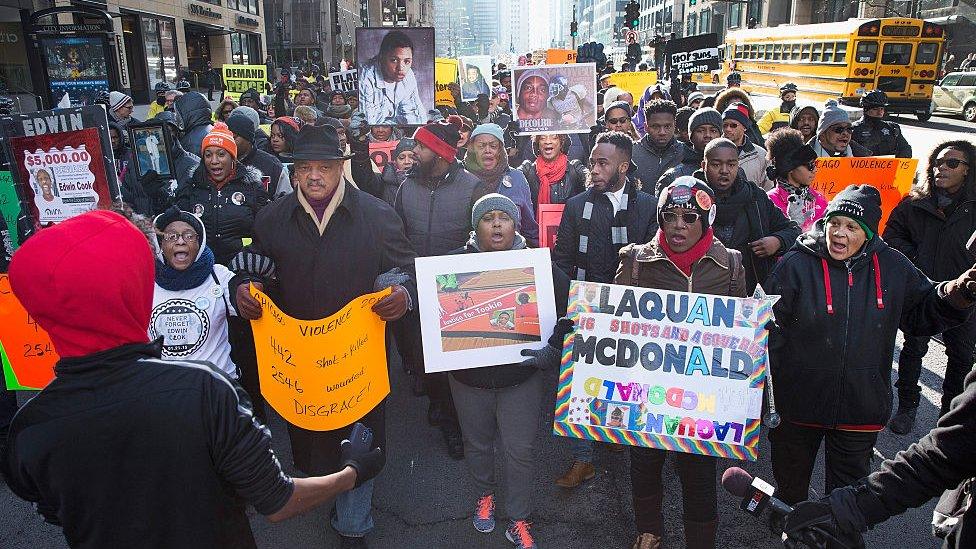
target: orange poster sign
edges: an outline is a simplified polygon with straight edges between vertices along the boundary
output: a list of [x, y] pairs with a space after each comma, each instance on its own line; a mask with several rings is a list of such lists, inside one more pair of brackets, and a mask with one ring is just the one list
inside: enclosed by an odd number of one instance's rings
[[49, 336], [29, 315], [12, 291], [7, 274], [0, 274], [0, 352], [7, 389], [15, 390], [36, 390], [44, 388], [54, 377], [54, 365], [59, 359]]
[[879, 233], [884, 229], [886, 221], [894, 208], [911, 189], [918, 163], [918, 159], [903, 159], [883, 157], [846, 157], [842, 158], [817, 158], [817, 169], [811, 187], [824, 195], [828, 202], [838, 193], [849, 185], [858, 185], [867, 184], [879, 189], [882, 201], [882, 217], [879, 226]]
[[548, 49], [546, 53], [546, 64], [552, 65], [553, 64], [562, 64], [577, 63], [577, 54], [576, 50], [566, 49]]
[[251, 287], [251, 293], [262, 305], [262, 317], [252, 323], [262, 394], [271, 406], [290, 423], [307, 430], [320, 431], [334, 430], [353, 424], [380, 403], [390, 392], [385, 343], [385, 322], [371, 310], [372, 305], [390, 293], [389, 289], [356, 298], [332, 316], [319, 320], [306, 321], [293, 318], [282, 312], [267, 295]]
[[381, 174], [388, 163], [393, 160], [392, 155], [393, 151], [399, 143], [398, 139], [397, 141], [375, 142], [370, 142], [368, 147], [369, 151], [369, 156], [372, 162], [374, 173]]

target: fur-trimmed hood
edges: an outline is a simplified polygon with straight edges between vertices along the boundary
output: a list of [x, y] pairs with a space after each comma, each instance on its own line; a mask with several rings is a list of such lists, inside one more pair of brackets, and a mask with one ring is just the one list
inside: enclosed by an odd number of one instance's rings
[[740, 88], [728, 88], [717, 95], [714, 108], [722, 113], [731, 105], [736, 102], [744, 104], [749, 109], [749, 117], [754, 121], [756, 117], [755, 110], [751, 101], [747, 93]]

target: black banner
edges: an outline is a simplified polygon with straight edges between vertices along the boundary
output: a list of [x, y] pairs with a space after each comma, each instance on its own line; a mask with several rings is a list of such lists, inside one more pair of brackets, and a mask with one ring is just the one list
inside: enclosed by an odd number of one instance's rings
[[682, 76], [694, 73], [701, 73], [719, 69], [721, 65], [718, 46], [718, 37], [716, 33], [707, 33], [668, 41], [665, 48], [670, 62], [671, 72], [676, 72]]

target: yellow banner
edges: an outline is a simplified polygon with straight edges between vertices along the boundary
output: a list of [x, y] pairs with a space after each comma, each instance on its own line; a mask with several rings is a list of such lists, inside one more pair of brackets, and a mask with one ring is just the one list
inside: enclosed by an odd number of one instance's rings
[[252, 323], [262, 394], [270, 405], [290, 423], [307, 430], [326, 431], [342, 428], [360, 419], [382, 401], [390, 392], [385, 343], [385, 322], [370, 310], [376, 302], [392, 292], [388, 289], [356, 298], [335, 314], [321, 320], [307, 321], [295, 319], [283, 313], [267, 295], [252, 287], [251, 292], [262, 306], [262, 317]]
[[244, 65], [224, 64], [222, 67], [222, 74], [225, 88], [224, 95], [232, 97], [235, 101], [239, 101], [241, 94], [251, 88], [255, 89], [260, 93], [264, 93], [267, 80], [267, 69], [265, 65]]
[[457, 82], [458, 74], [458, 61], [455, 59], [439, 58], [435, 58], [435, 80], [436, 84], [435, 97], [435, 105], [439, 106], [443, 105], [454, 106], [454, 100], [448, 88], [449, 85]]
[[630, 93], [634, 99], [634, 104], [639, 104], [640, 99], [647, 87], [657, 83], [657, 76], [656, 71], [640, 71], [636, 72], [617, 72], [610, 75], [610, 82], [614, 85]]

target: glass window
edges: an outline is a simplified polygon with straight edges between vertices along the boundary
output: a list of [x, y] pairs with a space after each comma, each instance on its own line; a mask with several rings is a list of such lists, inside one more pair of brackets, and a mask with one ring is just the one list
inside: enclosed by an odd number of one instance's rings
[[166, 80], [174, 83], [177, 79], [177, 52], [175, 40], [175, 23], [171, 20], [159, 19], [160, 49], [163, 66], [163, 70]]
[[823, 56], [822, 57], [822, 62], [829, 63], [833, 62], [833, 56], [834, 42], [829, 42], [824, 44]]
[[773, 52], [772, 59], [775, 60], [780, 60], [781, 58], [782, 52], [782, 48], [783, 48], [782, 44], [774, 44], [773, 47]]
[[956, 85], [961, 86], [971, 87], [976, 86], [976, 74], [967, 73], [969, 74], [963, 74]]
[[801, 44], [801, 60], [806, 61], [810, 61], [811, 57], [811, 43]]
[[881, 57], [881, 63], [885, 65], [911, 65], [912, 44], [908, 43], [898, 43], [890, 42], [884, 44]]
[[916, 64], [932, 64], [936, 62], [937, 56], [939, 49], [939, 44], [936, 42], [924, 42], [919, 45], [916, 55]]
[[166, 80], [162, 65], [162, 53], [160, 45], [158, 22], [155, 18], [142, 18], [143, 36], [150, 90], [159, 82]]
[[237, 10], [238, 8], [238, 0], [226, 0], [226, 6], [230, 9]]
[[823, 43], [814, 43], [812, 49], [811, 62], [818, 63], [822, 61]]
[[962, 75], [959, 72], [954, 74], [950, 74], [944, 77], [939, 86], [952, 86], [956, 85]]
[[846, 63], [847, 42], [836, 42], [835, 45], [835, 52], [834, 59], [835, 63]]
[[856, 63], [875, 63], [876, 61], [878, 49], [878, 43], [874, 41], [858, 41], [856, 52]]
[[234, 64], [243, 64], [243, 57], [241, 49], [241, 37], [239, 33], [231, 33], [231, 54]]
[[24, 37], [19, 12], [16, 8], [0, 7], [0, 35], [6, 39], [0, 41], [0, 81], [7, 83], [9, 89], [14, 91], [21, 90], [31, 94], [33, 89]]

